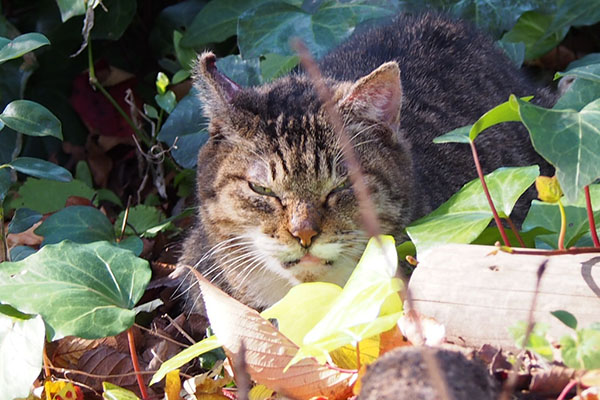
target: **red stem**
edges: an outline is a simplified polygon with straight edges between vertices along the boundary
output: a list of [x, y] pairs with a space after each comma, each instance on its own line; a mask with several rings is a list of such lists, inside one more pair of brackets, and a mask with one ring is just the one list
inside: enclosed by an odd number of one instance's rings
[[600, 241], [597, 234], [595, 220], [591, 200], [589, 185], [584, 188], [585, 193], [586, 205], [587, 212], [590, 228], [590, 230], [593, 241], [595, 247], [600, 247]]
[[140, 391], [143, 400], [147, 400], [148, 396], [145, 384], [144, 384], [140, 369], [137, 355], [135, 347], [135, 344], [133, 332], [133, 327], [130, 327], [127, 331], [127, 335], [128, 339], [130, 354], [134, 370], [136, 374], [136, 377]]
[[532, 249], [522, 250], [511, 248], [507, 249], [500, 247], [500, 250], [511, 254], [530, 255], [539, 255], [546, 256], [563, 255], [567, 254], [572, 255], [590, 253], [600, 253], [600, 248], [594, 247], [572, 247], [568, 249], [558, 250], [542, 250]]
[[524, 248], [527, 247], [524, 242], [519, 233], [518, 230], [509, 216], [505, 219], [506, 220], [508, 224], [515, 236], [518, 241], [520, 246]]
[[511, 245], [503, 226], [500, 218], [496, 210], [492, 199], [485, 181], [482, 169], [479, 160], [477, 151], [474, 142], [470, 140], [471, 149], [477, 172], [487, 199], [495, 221], [505, 245], [510, 247]]
[[564, 388], [561, 392], [557, 400], [564, 400], [572, 388], [577, 384], [577, 380], [573, 379], [564, 387]]

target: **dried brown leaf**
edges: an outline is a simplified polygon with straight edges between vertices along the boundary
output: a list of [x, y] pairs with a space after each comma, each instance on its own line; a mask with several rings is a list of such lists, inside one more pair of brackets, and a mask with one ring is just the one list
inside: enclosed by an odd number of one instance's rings
[[232, 298], [196, 273], [212, 328], [230, 357], [235, 360], [239, 355], [243, 342], [245, 347], [246, 364], [248, 372], [255, 381], [277, 391], [280, 394], [297, 399], [309, 399], [316, 396], [324, 396], [331, 400], [347, 398], [351, 393], [351, 386], [356, 374], [341, 372], [319, 364], [314, 359], [305, 359], [289, 367], [285, 373], [283, 371], [295, 355], [299, 347], [278, 331], [271, 323], [264, 319], [255, 311]]
[[99, 339], [93, 340], [80, 338], [71, 336], [68, 336], [58, 341], [57, 345], [52, 355], [52, 362], [55, 366], [63, 368], [71, 368], [77, 365], [80, 358], [85, 352], [92, 350], [105, 343], [105, 339]]
[[576, 369], [553, 365], [550, 369], [545, 369], [531, 368], [531, 380], [529, 389], [531, 392], [535, 392], [549, 394], [559, 394], [563, 389], [576, 375]]
[[[85, 353], [79, 360], [77, 369], [86, 373], [101, 376], [102, 378], [74, 374], [73, 378], [80, 382], [92, 387], [97, 390], [102, 390], [102, 381], [109, 381], [113, 384], [129, 389], [135, 389], [137, 386], [135, 375], [131, 375], [116, 377], [111, 375], [127, 374], [133, 372], [133, 367], [129, 354], [119, 352], [114, 348], [103, 345]], [[140, 362], [142, 370], [147, 366]]]

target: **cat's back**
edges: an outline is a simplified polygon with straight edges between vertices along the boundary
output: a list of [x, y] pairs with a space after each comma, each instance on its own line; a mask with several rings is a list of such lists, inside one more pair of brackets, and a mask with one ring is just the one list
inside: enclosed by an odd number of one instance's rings
[[[436, 145], [432, 142], [434, 138], [456, 128], [471, 124], [493, 107], [507, 100], [512, 93], [518, 96], [534, 95], [536, 103], [548, 106], [555, 100], [548, 89], [536, 85], [510, 60], [491, 38], [468, 23], [435, 13], [423, 13], [415, 15], [401, 14], [388, 23], [355, 33], [351, 38], [321, 60], [320, 66], [327, 76], [340, 80], [355, 80], [387, 61], [396, 61], [400, 67], [402, 84], [401, 131], [413, 148], [413, 163], [420, 188], [428, 192], [419, 196], [425, 200], [424, 211], [437, 206], [455, 192], [467, 181], [476, 177], [469, 148], [463, 144]], [[541, 164], [547, 172], [547, 164], [534, 152], [525, 128], [507, 125], [492, 128], [490, 133], [481, 136], [476, 142], [485, 171], [490, 172], [502, 166]]]

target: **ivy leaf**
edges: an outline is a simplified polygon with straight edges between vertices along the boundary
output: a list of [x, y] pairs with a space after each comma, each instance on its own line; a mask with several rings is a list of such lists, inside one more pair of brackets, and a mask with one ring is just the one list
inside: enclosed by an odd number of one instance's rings
[[76, 243], [89, 243], [97, 241], [104, 241], [115, 242], [115, 237], [113, 227], [107, 217], [96, 208], [88, 206], [69, 206], [49, 216], [34, 232], [44, 238], [42, 245], [58, 243], [64, 240], [70, 240]]
[[43, 319], [39, 316], [29, 319], [19, 319], [0, 314], [0, 363], [3, 367], [0, 371], [0, 398], [7, 399], [27, 398], [31, 387], [41, 371], [45, 329]]
[[[156, 226], [160, 226], [165, 218], [164, 214], [160, 210], [155, 207], [144, 205], [138, 205], [130, 208], [127, 223], [125, 230], [125, 235], [138, 235], [142, 237], [155, 237], [157, 232], [153, 230]], [[122, 224], [125, 212], [125, 210], [118, 215], [114, 225], [114, 229], [118, 235], [120, 233]]]
[[514, 27], [502, 37], [502, 42], [520, 42], [524, 43], [525, 49], [525, 54], [524, 59], [529, 60], [534, 59], [542, 56], [559, 44], [566, 35], [569, 29], [567, 26], [559, 30], [548, 33], [553, 20], [553, 15], [531, 11], [521, 15]]
[[[6, 207], [10, 209], [16, 209], [24, 207], [37, 211], [43, 214], [55, 212], [65, 207], [65, 203], [70, 196], [79, 196], [90, 200], [94, 195], [94, 190], [81, 181], [75, 180], [68, 182], [62, 182], [45, 179], [28, 178], [18, 191], [18, 195], [7, 202]], [[44, 196], [39, 195], [44, 192]], [[2, 175], [1, 169], [0, 176]]]
[[520, 41], [515, 43], [513, 42], [507, 41], [503, 40], [497, 41], [496, 43], [505, 53], [517, 67], [521, 67], [525, 60], [526, 48], [526, 44]]
[[514, 0], [491, 0], [487, 1], [475, 0], [460, 0], [448, 7], [449, 12], [461, 18], [470, 20], [476, 24], [479, 28], [488, 32], [497, 37], [504, 31], [511, 29], [519, 17], [528, 11], [535, 10], [548, 3], [543, 1], [535, 0], [523, 0], [515, 2]]
[[160, 107], [160, 108], [170, 114], [174, 109], [177, 103], [175, 93], [169, 89], [166, 93], [160, 94], [155, 95], [155, 100]]
[[167, 76], [167, 75], [162, 72], [158, 72], [155, 84], [158, 94], [161, 95], [165, 94], [167, 90], [167, 88], [170, 82], [168, 77]]
[[584, 79], [589, 80], [596, 82], [600, 82], [600, 61], [598, 55], [594, 55], [594, 58], [588, 59], [589, 63], [580, 63], [575, 66], [570, 66], [566, 71], [562, 72], [557, 72], [555, 75], [555, 79], [560, 77], [567, 76], [573, 76]]
[[553, 311], [550, 313], [565, 325], [572, 329], [576, 330], [577, 328], [577, 320], [574, 315], [564, 310], [555, 310], [557, 311]]
[[581, 329], [576, 332], [577, 340], [569, 336], [565, 336], [560, 339], [561, 353], [564, 363], [570, 368], [591, 370], [600, 368], [600, 331], [593, 329]]
[[37, 250], [31, 247], [27, 246], [16, 246], [10, 249], [10, 257], [11, 261], [19, 261], [26, 258], [31, 255], [35, 253]]
[[108, 13], [101, 7], [96, 7], [94, 11], [93, 29], [91, 31], [91, 39], [98, 39], [118, 40], [129, 26], [136, 13], [137, 5], [136, 0], [103, 0], [102, 2]]
[[18, 58], [27, 53], [50, 43], [48, 39], [42, 34], [33, 32], [21, 35], [12, 40], [0, 45], [0, 64], [12, 59]]
[[[407, 227], [407, 232], [417, 249], [417, 254], [421, 253], [434, 246], [446, 243], [469, 243], [476, 239], [485, 229], [493, 217], [479, 179], [475, 179], [466, 184], [463, 188], [437, 209], [430, 214], [414, 222]], [[539, 166], [528, 166], [530, 167], [501, 168], [485, 176], [487, 185], [499, 215], [503, 218], [509, 215], [517, 200], [534, 182], [539, 173]]]
[[158, 135], [158, 139], [170, 146], [175, 145], [171, 153], [176, 162], [184, 168], [192, 168], [196, 165], [199, 148], [207, 141], [209, 136], [207, 128], [208, 121], [202, 112], [203, 105], [198, 96], [197, 90], [192, 88], [189, 94], [179, 101], [175, 108], [169, 116], [162, 127]]
[[56, 0], [61, 14], [61, 19], [63, 23], [75, 16], [84, 15], [86, 11], [86, 2], [81, 0]]
[[204, 6], [191, 23], [181, 41], [181, 45], [190, 48], [197, 48], [209, 43], [216, 43], [221, 42], [236, 34], [237, 25], [239, 16], [248, 9], [256, 6], [269, 0], [221, 0], [210, 2]]
[[148, 262], [133, 255], [130, 251], [120, 249], [106, 242], [97, 242], [86, 244], [78, 244], [68, 241], [64, 241], [58, 244], [45, 246], [36, 253], [19, 262], [5, 262], [0, 270], [0, 301], [7, 303], [24, 312], [41, 314], [46, 324], [48, 340], [55, 340], [68, 335], [91, 339], [115, 335], [130, 327], [136, 318], [133, 308], [142, 295], [151, 275]]
[[298, 64], [299, 60], [298, 56], [294, 55], [290, 56], [285, 56], [273, 53], [264, 54], [264, 59], [260, 63], [261, 74], [263, 82], [269, 82], [290, 72]]
[[541, 323], [536, 323], [533, 328], [532, 332], [530, 334], [528, 343], [524, 344], [525, 336], [527, 329], [527, 322], [521, 321], [514, 326], [507, 328], [518, 348], [524, 347], [535, 352], [540, 355], [549, 360], [553, 360], [553, 349], [551, 343], [546, 338], [549, 327], [545, 324]]
[[389, 7], [370, 5], [363, 1], [345, 2], [323, 1], [313, 14], [298, 6], [280, 2], [271, 2], [259, 5], [243, 13], [238, 20], [238, 47], [243, 58], [253, 58], [269, 53], [277, 53], [283, 55], [295, 55], [289, 44], [290, 38], [296, 37], [302, 40], [317, 58], [322, 57], [330, 48], [339, 43], [351, 34], [357, 24], [369, 19], [394, 15], [394, 10]]
[[600, 97], [600, 82], [597, 82], [585, 79], [576, 79], [571, 85], [564, 95], [557, 101], [553, 108], [553, 109], [557, 110], [572, 109], [570, 110], [580, 111], [587, 105]]
[[243, 59], [238, 55], [230, 55], [223, 58], [219, 58], [216, 63], [217, 68], [236, 83], [243, 87], [259, 85], [263, 83], [261, 75], [260, 64], [258, 58], [249, 58]]
[[27, 100], [15, 100], [8, 104], [4, 110], [0, 115], [0, 120], [7, 126], [16, 131], [32, 136], [52, 136], [62, 140], [61, 122], [46, 108], [37, 103]]
[[16, 211], [11, 221], [8, 226], [8, 233], [11, 234], [20, 233], [25, 231], [35, 224], [41, 220], [43, 216], [39, 213], [33, 210], [25, 208], [20, 208], [16, 210]]
[[19, 172], [38, 178], [44, 178], [61, 182], [70, 182], [73, 178], [70, 172], [62, 167], [50, 162], [36, 158], [26, 157], [20, 157], [9, 163], [10, 166]]
[[583, 107], [582, 111], [545, 109], [519, 100], [519, 111], [523, 122], [529, 131], [533, 145], [537, 152], [555, 167], [558, 180], [567, 199], [572, 202], [576, 200], [581, 189], [590, 184], [600, 177], [600, 98]]

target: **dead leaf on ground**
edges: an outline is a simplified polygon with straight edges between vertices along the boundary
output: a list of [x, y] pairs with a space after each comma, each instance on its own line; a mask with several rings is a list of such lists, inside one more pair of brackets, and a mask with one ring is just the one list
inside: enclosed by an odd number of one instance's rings
[[277, 330], [271, 323], [264, 319], [255, 311], [232, 298], [197, 274], [198, 282], [201, 289], [212, 328], [230, 357], [235, 359], [239, 354], [243, 342], [245, 347], [246, 363], [250, 375], [257, 382], [275, 390], [280, 394], [292, 396], [296, 399], [309, 399], [316, 396], [324, 396], [331, 400], [347, 398], [351, 393], [351, 385], [355, 378], [355, 374], [341, 372], [319, 364], [312, 359], [305, 359], [289, 367], [285, 373], [283, 371], [300, 348]]
[[[92, 350], [87, 352], [80, 358], [77, 366], [77, 370], [82, 371], [88, 374], [99, 375], [104, 378], [100, 379], [83, 375], [79, 375], [74, 372], [70, 374], [70, 378], [89, 386], [99, 391], [102, 390], [102, 381], [110, 381], [111, 383], [130, 390], [136, 390], [137, 386], [136, 379], [134, 374], [118, 377], [111, 377], [111, 375], [127, 374], [133, 372], [133, 367], [129, 353], [121, 353], [114, 348], [102, 345]], [[140, 366], [143, 371], [146, 366], [140, 361]]]
[[577, 371], [571, 368], [554, 365], [549, 369], [531, 368], [531, 381], [529, 389], [532, 392], [536, 392], [548, 394], [559, 394], [576, 375]]

